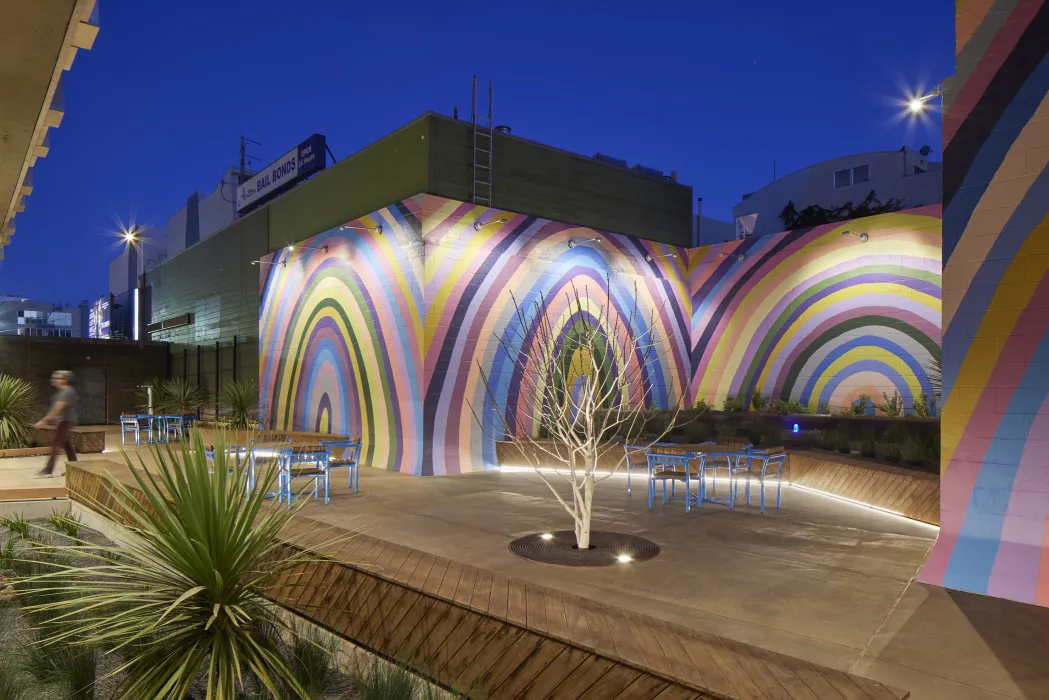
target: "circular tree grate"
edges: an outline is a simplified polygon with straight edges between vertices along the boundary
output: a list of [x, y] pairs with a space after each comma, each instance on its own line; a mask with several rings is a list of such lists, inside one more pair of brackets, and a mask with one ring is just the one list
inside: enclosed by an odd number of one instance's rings
[[509, 546], [510, 552], [524, 559], [537, 562], [567, 566], [607, 566], [622, 563], [621, 557], [630, 557], [629, 561], [645, 561], [660, 554], [660, 548], [656, 543], [644, 538], [628, 534], [599, 531], [592, 532], [590, 540], [591, 547], [587, 550], [579, 550], [576, 546], [576, 539], [573, 531], [556, 531], [547, 534], [553, 536], [545, 540], [542, 534], [533, 534], [513, 540]]

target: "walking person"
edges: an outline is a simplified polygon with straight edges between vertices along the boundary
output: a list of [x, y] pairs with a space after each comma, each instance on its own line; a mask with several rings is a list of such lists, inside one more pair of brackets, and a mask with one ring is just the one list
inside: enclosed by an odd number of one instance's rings
[[52, 386], [56, 388], [50, 410], [34, 427], [39, 428], [54, 428], [54, 433], [51, 448], [51, 455], [44, 469], [36, 475], [36, 478], [47, 478], [52, 477], [56, 460], [63, 449], [69, 461], [74, 462], [78, 459], [72, 443], [73, 430], [76, 425], [78, 396], [75, 390], [70, 384], [73, 377], [72, 372], [61, 370], [53, 373], [51, 377]]

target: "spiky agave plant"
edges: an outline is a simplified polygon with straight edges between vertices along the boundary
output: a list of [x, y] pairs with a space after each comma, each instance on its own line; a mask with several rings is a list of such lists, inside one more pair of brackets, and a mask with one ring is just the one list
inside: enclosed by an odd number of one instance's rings
[[205, 388], [181, 378], [173, 378], [162, 381], [162, 392], [164, 399], [164, 412], [177, 415], [183, 415], [193, 413], [204, 406], [208, 400], [208, 395]]
[[30, 446], [35, 435], [33, 425], [36, 418], [37, 402], [37, 392], [31, 384], [23, 379], [0, 373], [0, 449], [18, 448]]
[[228, 411], [227, 418], [230, 428], [237, 429], [256, 428], [258, 420], [258, 388], [256, 382], [251, 380], [243, 381], [230, 380], [223, 385], [221, 397], [223, 407]]
[[244, 487], [245, 469], [224, 454], [221, 439], [216, 445], [213, 474], [199, 432], [194, 430], [190, 441], [175, 449], [154, 447], [155, 473], [124, 456], [139, 495], [112, 476], [108, 477], [114, 505], [94, 504], [105, 514], [129, 527], [118, 545], [119, 559], [101, 554], [97, 545], [74, 545], [59, 548], [88, 561], [87, 566], [72, 566], [46, 576], [53, 588], [76, 593], [45, 606], [54, 616], [46, 625], [45, 644], [76, 644], [120, 652], [125, 660], [112, 674], [124, 673], [118, 697], [183, 698], [198, 674], [206, 676], [208, 700], [233, 700], [245, 677], [254, 676], [274, 697], [307, 697], [281, 653], [281, 634], [296, 634], [264, 598], [264, 592], [280, 578], [282, 585], [295, 585], [298, 580], [292, 572], [314, 556], [291, 553], [274, 539], [297, 511], [264, 501], [276, 474], [270, 470], [260, 473], [258, 487], [249, 493]]

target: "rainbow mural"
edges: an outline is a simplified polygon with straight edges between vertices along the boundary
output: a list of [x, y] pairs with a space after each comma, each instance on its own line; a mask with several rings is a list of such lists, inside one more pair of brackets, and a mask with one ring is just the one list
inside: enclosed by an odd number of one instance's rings
[[[514, 301], [527, 310], [543, 294], [551, 321], [563, 336], [585, 319], [573, 317], [564, 293], [574, 289], [587, 296], [592, 322], [603, 305], [627, 317], [637, 297], [636, 331], [658, 341], [661, 350], [652, 358], [625, 357], [626, 336], [609, 333], [602, 360], [606, 368], [626, 366], [640, 379], [623, 399], [662, 406], [757, 391], [810, 404], [846, 405], [857, 394], [899, 390], [906, 401], [932, 390], [924, 368], [939, 351], [940, 277], [940, 209], [929, 207], [847, 223], [870, 234], [869, 242], [842, 236], [843, 226], [830, 226], [691, 250], [427, 195], [420, 195], [306, 241], [295, 251], [281, 251], [263, 273], [260, 318], [260, 391], [269, 427], [327, 431], [364, 437], [363, 463], [413, 474], [442, 476], [494, 467], [494, 441], [506, 430], [535, 432], [538, 407], [521, 390], [520, 369], [499, 341], [530, 335], [515, 313]], [[494, 389], [494, 402], [485, 393], [482, 371]]]
[[967, 0], [956, 3], [957, 73], [944, 85], [944, 387], [941, 471], [941, 534], [920, 576], [924, 582], [1036, 604], [1049, 605], [1049, 253], [1049, 3], [1045, 0]]
[[[642, 368], [637, 357], [623, 357], [624, 338], [611, 339], [605, 353], [612, 364], [632, 363], [646, 386], [637, 388], [629, 401], [645, 395], [659, 407], [675, 404], [688, 391], [689, 341], [686, 251], [599, 231], [424, 195], [421, 199], [425, 212], [423, 232], [426, 254], [425, 391], [426, 451], [423, 462], [423, 474], [449, 474], [495, 466], [494, 444], [488, 436], [499, 435], [504, 425], [492, 415], [492, 410], [504, 410], [506, 423], [518, 431], [533, 431], [535, 413], [543, 407], [521, 404], [520, 379], [513, 360], [500, 350], [499, 337], [520, 337], [511, 294], [523, 308], [530, 308], [541, 293], [546, 299], [553, 324], [566, 334], [580, 321], [568, 315], [565, 293], [573, 288], [588, 296], [590, 308], [611, 307], [628, 318], [636, 295], [639, 319], [646, 323], [653, 317], [655, 328], [635, 328], [662, 346], [658, 358], [649, 358]], [[488, 402], [481, 379], [482, 367], [495, 391], [495, 407]], [[479, 427], [469, 406], [477, 407], [486, 424]]]
[[[743, 395], [748, 404], [756, 391], [780, 401], [797, 400], [814, 411], [823, 403], [833, 408], [846, 408], [862, 393], [881, 401], [882, 394], [899, 391], [908, 409], [919, 394], [934, 395], [926, 369], [933, 357], [939, 357], [941, 300], [940, 213], [938, 205], [691, 250], [690, 255], [692, 396], [720, 407], [726, 398]], [[857, 238], [861, 232], [870, 236], [866, 243]]]
[[419, 214], [414, 201], [409, 200], [347, 224], [356, 228], [334, 229], [267, 258], [271, 265], [262, 265], [260, 324], [260, 404], [267, 428], [328, 432], [362, 438], [361, 463], [413, 474], [420, 474], [422, 457], [422, 260]]

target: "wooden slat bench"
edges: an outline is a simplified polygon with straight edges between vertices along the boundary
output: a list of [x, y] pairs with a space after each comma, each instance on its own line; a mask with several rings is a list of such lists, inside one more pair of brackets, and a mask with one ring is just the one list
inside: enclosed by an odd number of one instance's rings
[[939, 526], [940, 484], [939, 475], [905, 468], [882, 464], [870, 460], [822, 451], [790, 451], [787, 472], [791, 483], [825, 492], [895, 512], [910, 518]]
[[[870, 680], [641, 614], [434, 555], [299, 516], [280, 535], [284, 546], [297, 551], [313, 551], [325, 557], [304, 565], [267, 591], [271, 599], [373, 652], [402, 663], [445, 686], [493, 700], [690, 700], [702, 698], [729, 700], [902, 700], [909, 694]], [[70, 464], [66, 479], [71, 498], [88, 507], [117, 505], [102, 471], [106, 469], [130, 485], [126, 469], [115, 463]]]

